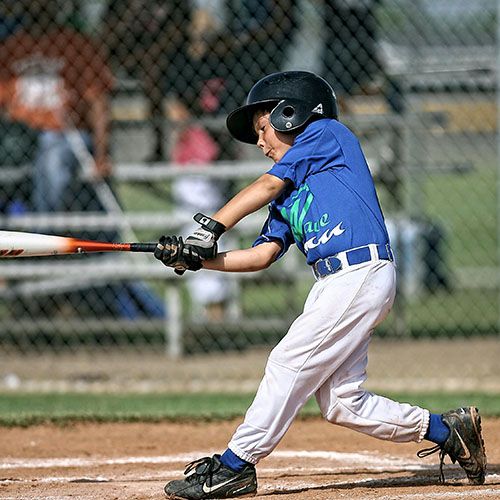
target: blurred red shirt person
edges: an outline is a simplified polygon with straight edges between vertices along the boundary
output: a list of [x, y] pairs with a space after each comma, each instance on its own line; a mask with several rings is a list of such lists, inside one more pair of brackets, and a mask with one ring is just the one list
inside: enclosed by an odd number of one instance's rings
[[0, 44], [0, 103], [11, 120], [21, 122], [34, 129], [45, 131], [62, 131], [69, 128], [83, 129], [91, 133], [95, 156], [97, 173], [105, 175], [109, 172], [109, 163], [107, 158], [109, 125], [107, 95], [113, 84], [113, 76], [105, 61], [102, 50], [87, 36], [67, 27], [54, 26], [46, 29], [20, 29]]

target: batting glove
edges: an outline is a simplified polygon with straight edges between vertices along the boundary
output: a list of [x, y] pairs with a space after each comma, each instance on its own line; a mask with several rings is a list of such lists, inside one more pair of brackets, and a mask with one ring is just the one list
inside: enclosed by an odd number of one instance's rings
[[202, 268], [202, 260], [195, 247], [184, 242], [182, 237], [172, 236], [162, 236], [159, 241], [155, 250], [154, 255], [155, 257], [168, 267], [172, 267], [177, 274], [181, 275], [187, 270], [196, 271]]
[[213, 219], [198, 212], [193, 218], [195, 221], [200, 223], [201, 227], [195, 231], [192, 235], [188, 236], [185, 243], [194, 247], [202, 260], [212, 259], [217, 256], [217, 241], [227, 228], [224, 225]]

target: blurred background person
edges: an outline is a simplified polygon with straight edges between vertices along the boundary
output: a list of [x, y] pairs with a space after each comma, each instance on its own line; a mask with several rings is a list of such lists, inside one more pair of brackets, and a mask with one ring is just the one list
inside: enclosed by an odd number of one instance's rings
[[[23, 166], [32, 158], [36, 141], [36, 133], [23, 123], [14, 122], [7, 117], [6, 109], [0, 106], [0, 167], [3, 174], [8, 167], [13, 168], [16, 174], [21, 171], [17, 167]], [[27, 182], [20, 182], [21, 175], [5, 175], [0, 186], [0, 214], [15, 215], [26, 211], [31, 195], [31, 188]], [[7, 0], [0, 3], [0, 44], [22, 26], [22, 5], [12, 0]], [[0, 95], [0, 105], [6, 96]], [[0, 93], [5, 92], [4, 88], [0, 86]]]
[[[175, 125], [171, 160], [178, 165], [200, 165], [207, 169], [217, 168], [216, 162], [220, 156], [220, 149], [217, 143], [203, 126], [193, 123], [189, 107], [181, 98], [170, 100], [168, 107], [169, 118]], [[172, 182], [171, 189], [176, 212], [181, 217], [190, 219], [193, 213], [201, 210], [204, 213], [211, 213], [217, 209], [218, 203], [227, 201], [232, 193], [228, 182], [202, 173], [178, 175]], [[193, 318], [200, 320], [221, 321], [226, 318], [230, 302], [234, 295], [231, 277], [219, 275], [209, 271], [202, 271], [198, 273], [189, 273], [187, 285], [191, 300]], [[181, 232], [187, 236], [197, 227], [195, 223], [189, 223]], [[223, 251], [231, 241], [230, 237], [220, 244]]]
[[[147, 103], [149, 123], [152, 127], [152, 141], [146, 161], [159, 162], [169, 161], [177, 165], [201, 164], [213, 167], [218, 160], [224, 159], [223, 137], [216, 129], [211, 131], [203, 119], [218, 111], [217, 85], [221, 80], [217, 67], [205, 59], [209, 41], [224, 28], [221, 15], [224, 6], [222, 1], [111, 0], [103, 15], [101, 37], [107, 44], [111, 63], [118, 79], [131, 79], [139, 84]], [[227, 183], [202, 174], [181, 174], [173, 179], [169, 188], [162, 195], [170, 195], [175, 212], [190, 219], [192, 207], [201, 201], [208, 212], [213, 210], [230, 195], [230, 187]], [[193, 317], [217, 321], [223, 319], [231, 294], [230, 279], [209, 273], [200, 273], [190, 279], [187, 284], [193, 308]], [[151, 186], [155, 192], [162, 192], [157, 186]], [[185, 230], [188, 235], [192, 229], [189, 225]]]
[[[210, 130], [203, 119], [219, 109], [218, 93], [223, 83], [216, 73], [204, 72], [201, 60], [207, 49], [207, 41], [222, 28], [219, 8], [222, 2], [207, 2], [203, 0], [195, 0], [186, 31], [187, 41], [186, 52], [178, 55], [178, 60], [183, 59], [186, 63], [176, 71], [172, 68], [165, 89], [167, 96], [167, 115], [169, 126], [169, 160], [178, 165], [201, 165], [209, 169], [217, 168], [217, 161], [227, 158], [224, 149], [224, 136], [216, 129]], [[209, 214], [215, 210], [220, 202], [226, 202], [232, 194], [232, 186], [230, 182], [201, 173], [180, 175], [173, 179], [171, 186], [172, 199], [177, 213], [182, 217], [190, 220], [195, 206]], [[229, 305], [234, 294], [231, 277], [218, 277], [216, 273], [202, 272], [188, 276], [187, 287], [190, 295], [192, 310], [192, 317], [198, 320], [221, 321], [227, 317]], [[186, 235], [190, 234], [197, 225], [191, 222], [181, 231]]]
[[[216, 168], [216, 162], [222, 160], [233, 160], [238, 157], [237, 146], [224, 129], [205, 119], [224, 115], [226, 111], [244, 103], [245, 89], [266, 73], [279, 70], [284, 60], [285, 48], [289, 44], [294, 28], [294, 0], [193, 0], [187, 35], [188, 41], [184, 67], [177, 75], [171, 74], [171, 85], [166, 87], [167, 92], [172, 92], [174, 96], [168, 107], [168, 116], [174, 133], [171, 139], [171, 160], [179, 164], [202, 163]], [[230, 276], [220, 276], [216, 273], [204, 271], [189, 275], [188, 285], [195, 318], [218, 321], [238, 313], [230, 305], [237, 294], [236, 283]], [[200, 210], [210, 214], [234, 194], [234, 183], [202, 175], [186, 175], [174, 180], [171, 188], [176, 207], [186, 215]], [[236, 243], [225, 237], [220, 246], [221, 251], [228, 249]], [[188, 225], [182, 233], [189, 235], [195, 227]]]
[[[24, 0], [12, 5], [21, 19], [14, 31], [4, 39], [0, 47], [0, 98], [7, 117], [14, 122], [24, 124], [37, 133], [37, 146], [34, 155], [32, 174], [32, 193], [29, 208], [36, 212], [73, 211], [108, 211], [108, 203], [97, 189], [98, 182], [107, 181], [112, 169], [109, 153], [110, 120], [109, 99], [115, 81], [106, 59], [106, 51], [95, 39], [66, 24], [67, 17], [60, 10], [60, 3], [56, 0]], [[23, 305], [34, 311], [58, 311], [67, 314], [109, 314], [131, 318], [147, 313], [160, 317], [164, 315], [163, 304], [142, 282], [129, 284], [114, 284], [96, 288], [94, 293], [74, 287], [73, 291], [66, 293], [55, 293], [54, 298], [42, 297], [39, 304], [34, 299]], [[115, 241], [121, 238], [116, 229], [101, 229], [97, 231], [78, 231], [78, 237]], [[105, 192], [117, 202], [116, 197], [111, 189]]]
[[22, 1], [15, 5], [21, 20], [15, 30], [0, 43], [0, 102], [7, 117], [14, 122], [22, 123], [38, 133], [37, 146], [34, 156], [33, 189], [30, 208], [38, 212], [57, 211], [70, 208], [91, 209], [94, 196], [84, 194], [74, 182], [78, 172], [79, 161], [75, 156], [74, 148], [68, 139], [67, 132], [76, 130], [88, 149], [93, 153], [93, 175], [98, 178], [106, 178], [112, 167], [108, 155], [109, 129], [108, 95], [113, 83], [113, 77], [103, 56], [104, 52], [93, 40], [69, 27], [58, 23], [58, 3], [53, 0]]

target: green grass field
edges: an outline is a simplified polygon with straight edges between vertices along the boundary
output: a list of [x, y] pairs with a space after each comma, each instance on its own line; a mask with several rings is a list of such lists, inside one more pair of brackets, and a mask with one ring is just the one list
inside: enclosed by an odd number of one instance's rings
[[[48, 422], [63, 424], [79, 421], [90, 421], [105, 422], [130, 421], [197, 420], [229, 419], [242, 416], [252, 401], [253, 394], [126, 394], [38, 393], [2, 393], [0, 397], [0, 426], [26, 426]], [[412, 394], [389, 393], [383, 394], [396, 400], [419, 405], [435, 412], [466, 405], [475, 405], [479, 407], [483, 416], [500, 416], [500, 398], [490, 394], [470, 393], [416, 393]], [[314, 400], [310, 400], [301, 412], [301, 417], [319, 416], [319, 410]]]

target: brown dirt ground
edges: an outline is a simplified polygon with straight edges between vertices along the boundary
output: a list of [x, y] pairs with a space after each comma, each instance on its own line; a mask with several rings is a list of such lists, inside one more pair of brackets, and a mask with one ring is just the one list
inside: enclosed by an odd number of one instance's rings
[[[146, 499], [163, 498], [162, 488], [165, 482], [181, 475], [186, 461], [224, 449], [228, 439], [239, 421], [230, 422], [93, 424], [85, 423], [63, 426], [43, 425], [26, 428], [0, 428], [0, 499]], [[483, 429], [489, 465], [485, 486], [470, 486], [465, 482], [463, 470], [446, 462], [445, 471], [448, 482], [444, 485], [438, 484], [438, 458], [435, 454], [423, 460], [417, 459], [415, 454], [423, 444], [397, 444], [376, 440], [314, 418], [297, 420], [273, 454], [258, 465], [259, 490], [257, 498], [265, 496], [286, 499], [433, 499], [500, 498], [500, 419], [483, 419]]]

